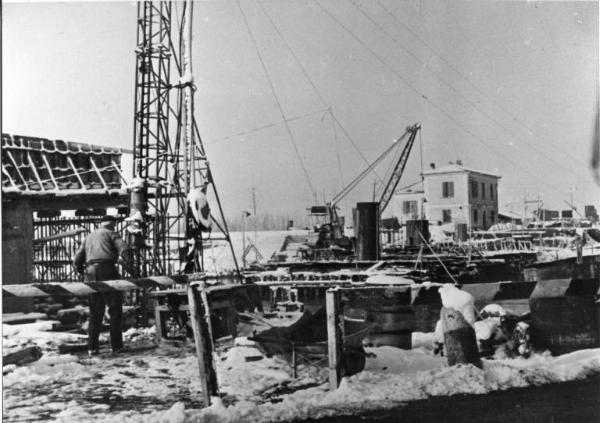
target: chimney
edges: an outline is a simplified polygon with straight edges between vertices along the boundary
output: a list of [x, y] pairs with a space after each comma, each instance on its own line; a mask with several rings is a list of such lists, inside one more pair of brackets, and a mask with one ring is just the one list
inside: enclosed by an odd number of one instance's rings
[[430, 163], [430, 167], [433, 171], [435, 168], [435, 163], [431, 162], [433, 163]]
[[461, 159], [457, 159], [456, 162], [457, 165], [462, 166], [462, 161]]

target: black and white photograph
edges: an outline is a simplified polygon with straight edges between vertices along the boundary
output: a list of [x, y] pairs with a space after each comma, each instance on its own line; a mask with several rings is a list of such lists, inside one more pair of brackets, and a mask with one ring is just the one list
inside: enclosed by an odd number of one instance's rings
[[458, 0], [258, 0], [54, 1], [2, 0], [1, 11], [2, 422], [219, 423], [397, 423], [586, 423], [600, 420], [600, 256], [599, 1]]

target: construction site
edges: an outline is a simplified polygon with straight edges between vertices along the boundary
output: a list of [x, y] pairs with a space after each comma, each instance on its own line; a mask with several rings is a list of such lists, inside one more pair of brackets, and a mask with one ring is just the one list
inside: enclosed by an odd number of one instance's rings
[[[494, 4], [370, 1], [187, 1], [3, 5], [3, 62], [12, 63], [3, 77], [2, 216], [3, 421], [249, 422], [354, 421], [592, 421], [600, 410], [600, 176], [600, 143], [597, 96], [581, 96], [565, 106], [561, 92], [580, 84], [597, 92], [598, 51], [598, 3]], [[480, 63], [467, 65], [469, 54], [444, 43], [444, 36], [466, 49], [470, 39], [482, 37]], [[477, 80], [477, 71], [502, 87], [530, 114], [520, 113], [502, 94]], [[23, 94], [40, 82], [40, 75], [51, 82], [34, 103]], [[559, 25], [577, 47], [543, 37]], [[44, 70], [32, 63], [59, 54]], [[529, 75], [541, 62], [555, 70]], [[507, 21], [516, 25], [514, 35], [500, 30]], [[453, 27], [460, 12], [473, 19]], [[555, 77], [566, 85], [551, 94]], [[564, 128], [546, 138], [551, 125]]]

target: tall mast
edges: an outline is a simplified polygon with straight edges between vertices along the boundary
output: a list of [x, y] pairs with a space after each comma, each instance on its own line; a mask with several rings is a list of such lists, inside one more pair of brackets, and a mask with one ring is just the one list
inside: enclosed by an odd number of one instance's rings
[[[193, 1], [184, 2], [148, 1], [138, 3], [134, 124], [134, 179], [131, 196], [132, 237], [137, 247], [137, 265], [140, 276], [168, 274], [180, 272], [205, 272], [213, 269], [205, 269], [203, 257], [203, 244], [218, 240], [227, 242], [232, 255], [236, 274], [240, 275], [220, 201], [194, 116], [194, 82], [192, 70], [192, 55]], [[189, 197], [200, 191], [210, 208], [210, 215], [205, 216], [205, 226], [198, 225], [189, 206]]]

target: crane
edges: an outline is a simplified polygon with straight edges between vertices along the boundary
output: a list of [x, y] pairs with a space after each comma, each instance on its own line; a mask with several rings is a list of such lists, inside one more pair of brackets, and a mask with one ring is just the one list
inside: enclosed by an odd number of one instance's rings
[[392, 172], [383, 185], [383, 189], [379, 197], [380, 206], [379, 210], [380, 216], [385, 211], [401, 178], [417, 134], [421, 128], [419, 123], [407, 127], [405, 133], [397, 139], [378, 157], [362, 172], [347, 185], [323, 207], [313, 207], [312, 210], [321, 212], [327, 215], [329, 222], [321, 226], [320, 232], [325, 233], [324, 228], [331, 232], [327, 235], [331, 240], [336, 241], [345, 239], [343, 224], [337, 212], [337, 204], [344, 198], [384, 159], [391, 153], [399, 148], [403, 140], [407, 140], [396, 162], [394, 163]]

